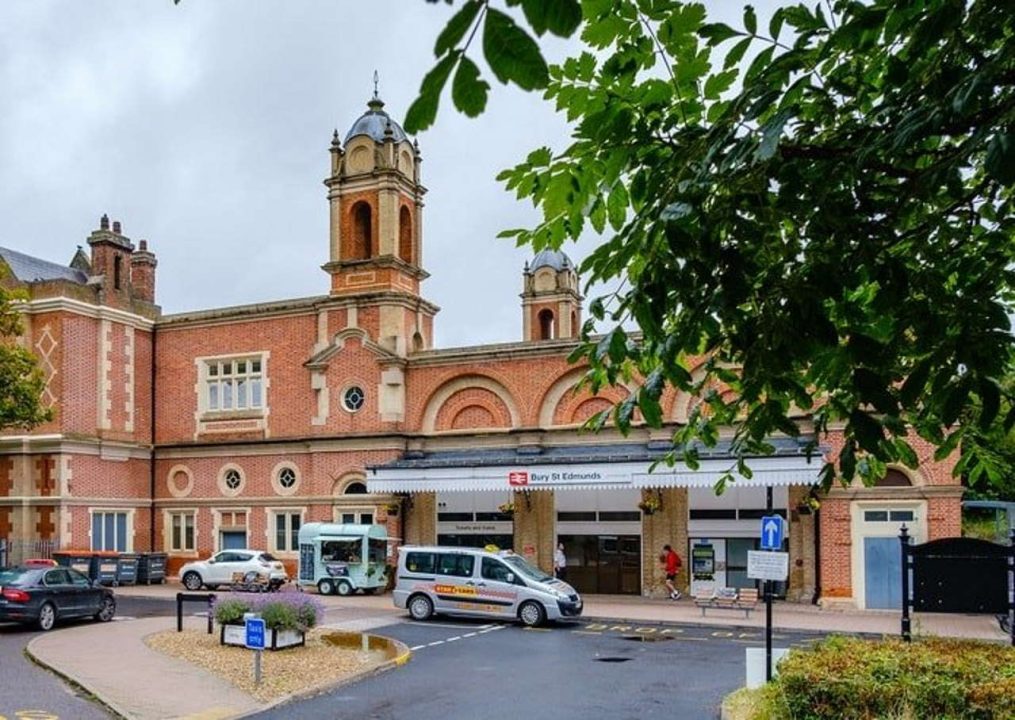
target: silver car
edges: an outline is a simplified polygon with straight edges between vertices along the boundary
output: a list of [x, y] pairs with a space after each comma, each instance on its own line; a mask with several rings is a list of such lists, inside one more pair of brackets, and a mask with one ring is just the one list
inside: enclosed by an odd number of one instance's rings
[[551, 576], [510, 551], [492, 552], [478, 548], [423, 546], [404, 546], [400, 549], [393, 597], [395, 606], [407, 610], [413, 619], [423, 621], [435, 614], [442, 614], [518, 620], [527, 626], [538, 626], [549, 620], [577, 618], [582, 613], [582, 600], [576, 591], [568, 584]]

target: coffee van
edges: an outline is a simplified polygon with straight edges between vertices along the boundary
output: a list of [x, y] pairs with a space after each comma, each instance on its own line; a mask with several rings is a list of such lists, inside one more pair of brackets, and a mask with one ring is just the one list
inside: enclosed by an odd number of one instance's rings
[[577, 592], [568, 584], [544, 572], [513, 552], [460, 547], [428, 546], [402, 546], [399, 551], [393, 599], [396, 607], [406, 609], [413, 619], [422, 621], [439, 614], [518, 620], [527, 626], [539, 626], [547, 621], [576, 618], [582, 614], [582, 601]]

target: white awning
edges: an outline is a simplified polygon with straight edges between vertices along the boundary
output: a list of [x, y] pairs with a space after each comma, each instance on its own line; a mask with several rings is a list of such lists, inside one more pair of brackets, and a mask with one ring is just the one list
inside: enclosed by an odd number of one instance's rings
[[758, 487], [798, 485], [809, 486], [818, 482], [821, 462], [815, 459], [810, 462], [804, 456], [779, 456], [752, 459], [747, 462], [753, 474], [750, 479], [735, 473], [735, 461], [729, 459], [701, 461], [699, 470], [692, 470], [683, 465], [673, 467], [657, 466], [655, 472], [650, 472], [651, 463], [643, 462], [543, 465], [424, 468], [373, 468], [367, 479], [367, 492], [373, 493], [458, 492], [524, 490], [553, 490], [615, 488], [712, 487], [726, 472], [731, 470], [735, 485], [741, 487]]

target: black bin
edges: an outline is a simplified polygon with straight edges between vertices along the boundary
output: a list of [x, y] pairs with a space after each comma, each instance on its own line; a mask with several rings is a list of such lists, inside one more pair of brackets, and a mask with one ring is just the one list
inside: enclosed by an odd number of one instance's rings
[[166, 574], [167, 554], [154, 552], [144, 552], [139, 554], [138, 558], [137, 577], [137, 583], [152, 584], [152, 583], [161, 584], [165, 581]]
[[114, 586], [118, 584], [117, 578], [118, 570], [118, 553], [110, 551], [101, 551], [93, 554], [91, 560], [91, 577], [103, 585]]
[[53, 558], [60, 566], [67, 567], [77, 570], [90, 578], [94, 579], [96, 577], [92, 573], [92, 567], [93, 553], [89, 551], [59, 551], [53, 553]]
[[116, 581], [118, 585], [133, 585], [137, 583], [139, 559], [138, 555], [133, 553], [120, 553], [117, 559]]

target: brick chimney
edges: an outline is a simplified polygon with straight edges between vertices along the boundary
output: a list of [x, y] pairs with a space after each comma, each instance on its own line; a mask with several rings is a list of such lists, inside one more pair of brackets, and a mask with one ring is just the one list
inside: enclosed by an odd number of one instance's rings
[[142, 239], [137, 250], [132, 253], [131, 260], [130, 281], [133, 298], [150, 303], [155, 303], [155, 273], [157, 262], [155, 255], [148, 250], [147, 241]]

